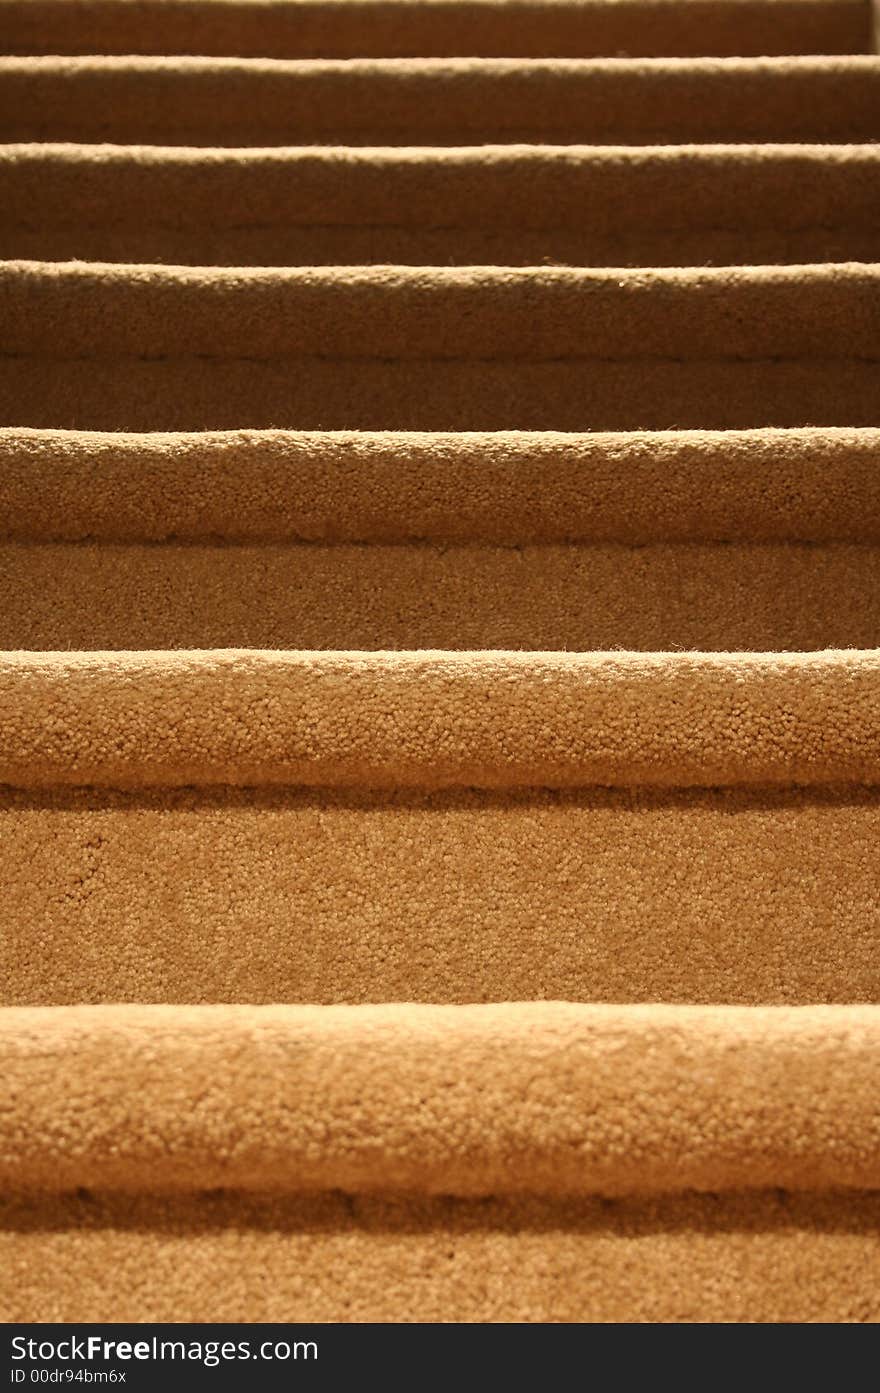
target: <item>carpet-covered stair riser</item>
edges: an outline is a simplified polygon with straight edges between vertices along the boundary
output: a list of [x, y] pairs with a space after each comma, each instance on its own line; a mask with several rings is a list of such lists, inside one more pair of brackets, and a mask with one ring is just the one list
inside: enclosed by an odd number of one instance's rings
[[880, 1197], [877, 1192], [785, 1192], [775, 1189], [705, 1195], [684, 1193], [616, 1200], [587, 1196], [556, 1200], [538, 1195], [460, 1199], [403, 1194], [359, 1196], [336, 1192], [314, 1195], [220, 1192], [168, 1197], [105, 1193], [11, 1194], [0, 1197], [2, 1261], [8, 1280], [2, 1312], [10, 1320], [117, 1321], [260, 1321], [701, 1322], [874, 1322], [878, 1320]]
[[880, 58], [865, 55], [842, 58], [611, 60], [580, 61], [436, 60], [307, 63], [195, 58], [0, 58], [0, 141], [75, 141], [198, 146], [383, 145], [459, 146], [485, 143], [630, 144], [733, 142], [863, 142], [877, 140], [880, 123]]
[[14, 261], [0, 264], [0, 305], [4, 314], [4, 372], [0, 387], [0, 418], [11, 425], [150, 430], [293, 426], [312, 428], [467, 430], [520, 429], [614, 430], [716, 427], [873, 424], [880, 383], [880, 268], [859, 263], [814, 266], [606, 271], [559, 268], [415, 268], [237, 269]]
[[877, 797], [850, 787], [802, 792], [758, 787], [738, 790], [461, 793], [391, 795], [272, 791], [6, 792], [2, 806], [4, 871], [35, 881], [10, 891], [4, 906], [4, 1003], [219, 1001], [471, 1001], [518, 999], [840, 1002], [877, 999]]
[[880, 535], [876, 429], [620, 435], [342, 435], [287, 432], [135, 436], [8, 429], [0, 432], [0, 640], [6, 649], [298, 648], [303, 649], [704, 649], [807, 650], [874, 647], [880, 622]]
[[877, 1322], [880, 1318], [880, 856], [880, 64], [865, 0], [8, 0], [0, 0], [0, 1213], [0, 1320]]
[[874, 145], [825, 146], [519, 147], [368, 149], [219, 150], [31, 144], [0, 147], [0, 255], [7, 258], [254, 265], [368, 263], [531, 264], [549, 260], [583, 266], [799, 263], [872, 259], [880, 223], [880, 148]]
[[94, 353], [79, 355], [23, 352], [7, 357], [0, 375], [0, 416], [10, 424], [134, 431], [260, 428], [295, 425], [308, 429], [486, 431], [495, 429], [605, 431], [798, 426], [802, 424], [874, 426], [877, 416], [871, 405], [880, 395], [880, 359], [819, 354], [815, 357], [715, 358], [502, 357], [497, 358], [229, 357], [216, 339], [212, 355], [170, 353], [147, 357]]
[[584, 0], [576, 5], [567, 0], [377, 0], [296, 0], [295, 4], [266, 0], [145, 0], [80, 0], [74, 7], [66, 0], [0, 0], [0, 20], [7, 53], [228, 54], [303, 58], [389, 56], [515, 55], [527, 58], [616, 54], [656, 55], [837, 53], [862, 52], [871, 47], [871, 0], [633, 0]]
[[6, 647], [44, 650], [194, 648], [606, 650], [620, 645], [628, 649], [785, 650], [873, 647], [880, 627], [880, 547], [842, 543], [590, 545], [386, 545], [38, 544], [14, 543], [0, 545], [0, 642]]
[[812, 788], [807, 792], [756, 787], [721, 791], [453, 792], [402, 795], [280, 790], [6, 791], [0, 806], [3, 875], [17, 878], [3, 904], [3, 1004], [150, 1002], [348, 1002], [392, 1000], [459, 1002], [542, 999], [764, 1003], [875, 1002], [880, 994], [877, 847], [880, 813], [875, 790]]

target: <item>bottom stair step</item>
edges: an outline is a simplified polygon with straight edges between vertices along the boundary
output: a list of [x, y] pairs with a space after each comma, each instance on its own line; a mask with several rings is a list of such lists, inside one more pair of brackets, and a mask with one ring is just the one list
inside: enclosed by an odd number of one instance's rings
[[[513, 1003], [499, 1006], [6, 1008], [0, 1017], [0, 1262], [12, 1279], [0, 1308], [4, 1320], [874, 1320], [880, 1317], [880, 1123], [874, 1103], [880, 1048], [880, 1007], [741, 1008], [608, 1007], [553, 1003]], [[116, 1273], [109, 1308], [105, 1273]]]

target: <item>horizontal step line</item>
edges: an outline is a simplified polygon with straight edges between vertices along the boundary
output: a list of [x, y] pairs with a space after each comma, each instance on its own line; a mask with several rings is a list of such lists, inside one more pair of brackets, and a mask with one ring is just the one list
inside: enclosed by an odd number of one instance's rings
[[680, 168], [711, 166], [752, 169], [786, 162], [820, 167], [872, 165], [880, 159], [875, 141], [808, 142], [772, 141], [751, 143], [698, 141], [674, 145], [563, 143], [538, 141], [512, 142], [482, 142], [452, 146], [418, 145], [391, 146], [290, 144], [285, 146], [193, 146], [44, 140], [0, 142], [0, 160], [51, 165], [131, 166], [143, 170], [165, 166], [219, 168], [264, 167], [376, 165], [410, 169], [423, 164], [439, 167], [476, 166], [482, 169], [543, 165], [567, 169], [666, 166], [671, 173]]
[[730, 355], [726, 356], [702, 354], [691, 357], [656, 354], [636, 356], [589, 354], [567, 354], [551, 356], [540, 354], [478, 355], [460, 354], [438, 355], [402, 354], [281, 353], [269, 355], [221, 354], [176, 352], [148, 354], [116, 352], [82, 354], [44, 351], [26, 353], [0, 353], [0, 362], [92, 363], [96, 364], [125, 363], [213, 362], [222, 363], [338, 363], [342, 364], [371, 363], [475, 364], [565, 364], [619, 364], [623, 366], [646, 363], [669, 364], [784, 364], [863, 364], [868, 366], [880, 363], [880, 355], [821, 354]]
[[352, 57], [344, 59], [282, 59], [253, 57], [186, 55], [5, 55], [0, 58], [0, 75], [66, 74], [71, 76], [114, 74], [168, 74], [182, 77], [209, 74], [249, 74], [271, 76], [299, 76], [313, 80], [324, 77], [350, 81], [374, 76], [404, 79], [411, 76], [459, 77], [467, 75], [494, 77], [569, 78], [596, 76], [710, 76], [732, 84], [744, 76], [817, 75], [844, 73], [875, 73], [880, 71], [880, 56], [872, 52], [840, 55], [710, 56], [646, 56], [542, 57], [466, 56]]
[[[563, 231], [580, 232], [586, 244], [592, 238], [614, 235], [614, 228], [575, 228], [564, 222], [526, 223], [503, 227], [477, 221], [452, 223], [437, 222], [360, 220], [352, 217], [345, 220], [324, 222], [301, 219], [297, 221], [281, 219], [275, 222], [231, 222], [200, 220], [196, 223], [145, 218], [129, 223], [109, 218], [82, 221], [68, 214], [69, 221], [52, 217], [52, 232], [89, 232], [106, 231], [108, 235], [135, 230], [182, 233], [221, 232], [278, 232], [306, 230], [316, 232], [361, 230], [366, 232], [463, 233], [478, 231], [504, 233], [510, 241], [516, 232], [546, 234]], [[751, 233], [777, 230], [788, 235], [811, 233], [841, 234], [862, 229], [862, 218], [854, 216], [848, 220], [833, 222], [788, 223], [774, 224], [772, 220], [742, 224], [693, 223], [661, 224], [653, 229], [655, 233], [690, 235], [698, 232], [708, 235], [724, 233], [748, 238]], [[36, 220], [4, 221], [0, 210], [0, 233], [46, 232], [45, 224]], [[865, 230], [876, 234], [867, 212], [863, 215]]]

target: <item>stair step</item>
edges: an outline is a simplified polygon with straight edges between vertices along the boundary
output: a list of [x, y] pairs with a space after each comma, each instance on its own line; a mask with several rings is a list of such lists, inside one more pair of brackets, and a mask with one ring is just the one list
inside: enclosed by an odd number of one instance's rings
[[328, 0], [224, 0], [140, 0], [136, 6], [120, 0], [80, 0], [73, 10], [67, 0], [0, 0], [0, 19], [6, 52], [22, 54], [197, 54], [317, 58], [321, 57], [501, 55], [532, 57], [617, 55], [848, 53], [871, 48], [870, 0], [667, 0], [539, 0], [433, 0], [426, 4], [405, 0], [359, 0], [354, 4]]
[[526, 1193], [622, 1195], [742, 1189], [868, 1189], [880, 1187], [875, 1118], [864, 1102], [873, 1094], [880, 1057], [880, 1006], [761, 1008], [510, 1003], [493, 1006], [204, 1007], [120, 1006], [9, 1010], [0, 1015], [0, 1110], [5, 1121], [0, 1171], [2, 1189], [152, 1191], [235, 1190], [391, 1192], [468, 1196]]
[[835, 58], [516, 60], [502, 59], [390, 59], [310, 62], [192, 57], [0, 58], [0, 141], [76, 141], [195, 146], [352, 145], [466, 145], [509, 142], [565, 144], [630, 144], [746, 142], [871, 142], [880, 137], [880, 57], [867, 55]]
[[324, 358], [425, 360], [586, 358], [625, 361], [661, 358], [743, 360], [770, 358], [880, 360], [880, 266], [855, 263], [812, 266], [599, 271], [569, 268], [217, 268], [13, 261], [0, 264], [0, 289], [5, 317], [5, 355], [104, 358]]
[[880, 655], [876, 652], [811, 655], [516, 655], [8, 654], [3, 662], [0, 822], [0, 866], [7, 885], [0, 936], [4, 1004], [37, 1005], [113, 1002], [320, 1002], [568, 1000], [786, 1003], [880, 1001], [878, 702]]
[[616, 147], [485, 146], [469, 148], [214, 150], [150, 147], [28, 144], [0, 147], [0, 254], [6, 258], [279, 266], [370, 263], [480, 264], [675, 265], [871, 260], [876, 253], [880, 208], [880, 145]]
[[880, 651], [803, 654], [434, 654], [158, 653], [9, 653], [0, 659], [0, 705], [7, 713], [0, 731], [0, 784], [28, 788], [76, 785], [111, 788], [291, 785], [302, 787], [405, 789], [627, 786], [687, 787], [880, 782]]
[[880, 380], [880, 267], [854, 263], [811, 266], [597, 271], [566, 268], [211, 268], [13, 261], [0, 264], [0, 299], [5, 317], [6, 370], [0, 388], [0, 421], [7, 425], [142, 430], [265, 427], [461, 430], [526, 429], [608, 430], [816, 425], [872, 425]]
[[569, 434], [558, 432], [441, 433], [249, 431], [127, 434], [0, 427], [0, 541], [36, 542], [265, 544], [270, 543], [488, 544], [517, 547], [559, 543], [655, 544], [725, 542], [880, 543], [880, 430], [867, 428]]
[[880, 1047], [880, 1009], [858, 1006], [764, 1010], [551, 1005], [450, 1008], [402, 1006], [342, 1009], [109, 1007], [4, 1012], [0, 1024], [4, 1133], [0, 1164], [5, 1185], [0, 1255], [11, 1282], [3, 1316], [26, 1320], [38, 1309], [58, 1320], [139, 1320], [201, 1319], [208, 1289], [212, 1315], [223, 1320], [367, 1320], [869, 1320], [876, 1319], [878, 1179], [872, 1097]]

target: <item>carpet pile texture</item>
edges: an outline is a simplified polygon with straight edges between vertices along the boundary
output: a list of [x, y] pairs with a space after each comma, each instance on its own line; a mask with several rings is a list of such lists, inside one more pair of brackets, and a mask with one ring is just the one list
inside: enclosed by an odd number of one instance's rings
[[876, 1322], [880, 1316], [880, 74], [868, 0], [0, 0], [0, 1319], [30, 1321]]

